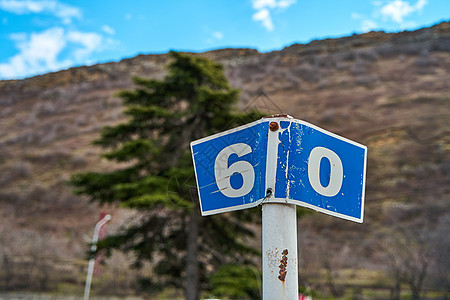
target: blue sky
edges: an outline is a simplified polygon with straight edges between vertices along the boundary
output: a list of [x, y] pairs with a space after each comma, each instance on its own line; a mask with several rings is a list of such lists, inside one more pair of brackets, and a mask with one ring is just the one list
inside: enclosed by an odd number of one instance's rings
[[0, 0], [0, 79], [19, 79], [77, 66], [116, 61], [142, 54], [154, 54], [165, 53], [171, 50], [199, 52], [230, 47], [235, 48], [253, 48], [263, 52], [278, 50], [296, 43], [307, 43], [315, 39], [344, 36], [376, 30], [391, 32], [417, 29], [450, 20], [450, 0], [177, 0], [43, 0]]

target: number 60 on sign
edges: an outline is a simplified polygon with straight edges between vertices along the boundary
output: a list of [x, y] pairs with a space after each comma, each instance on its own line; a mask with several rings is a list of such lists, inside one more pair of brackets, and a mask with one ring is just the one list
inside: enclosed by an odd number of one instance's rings
[[[299, 120], [283, 118], [263, 119], [237, 128], [195, 141], [191, 143], [202, 214], [207, 215], [256, 206], [265, 198], [267, 188], [271, 185], [272, 197], [264, 201], [290, 203], [307, 207], [338, 217], [362, 223], [363, 217], [367, 147], [331, 133], [315, 126]], [[277, 122], [280, 127], [274, 132], [269, 131], [269, 122]]]

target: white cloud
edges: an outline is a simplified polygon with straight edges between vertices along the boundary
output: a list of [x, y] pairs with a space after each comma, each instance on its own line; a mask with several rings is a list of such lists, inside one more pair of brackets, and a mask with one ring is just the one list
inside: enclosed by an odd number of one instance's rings
[[378, 25], [373, 21], [369, 19], [364, 19], [361, 24], [361, 28], [363, 32], [368, 32], [377, 29]]
[[277, 2], [277, 6], [281, 8], [286, 8], [296, 3], [296, 0], [280, 0]]
[[424, 6], [428, 3], [427, 0], [418, 0], [418, 1], [415, 6], [416, 10], [420, 10], [419, 11], [423, 9]]
[[25, 42], [27, 38], [27, 34], [22, 32], [23, 33], [13, 33], [9, 35], [10, 39], [17, 43], [18, 44], [22, 42]]
[[211, 28], [204, 27], [204, 30], [206, 34], [207, 32], [207, 36], [205, 40], [206, 42], [207, 43], [211, 45], [216, 45], [217, 47], [217, 42], [223, 39], [224, 38], [224, 34], [220, 31], [216, 31], [209, 29]]
[[81, 64], [85, 62], [93, 52], [97, 51], [101, 47], [103, 40], [101, 36], [95, 33], [90, 33], [75, 31], [66, 32], [63, 28], [58, 27], [54, 27], [39, 33], [25, 34], [14, 34], [9, 37], [15, 42], [19, 52], [15, 56], [11, 57], [7, 63], [0, 64], [0, 77], [5, 79], [20, 78], [27, 76], [39, 74], [66, 68], [75, 64]]
[[361, 22], [361, 29], [363, 33], [368, 32], [372, 30], [377, 29], [378, 27], [377, 23], [371, 19], [370, 19], [363, 15], [356, 12], [352, 12], [351, 17], [353, 19], [362, 21]]
[[256, 10], [261, 10], [261, 9], [269, 7], [270, 8], [274, 8], [276, 5], [276, 0], [253, 0], [252, 3], [253, 8]]
[[35, 0], [25, 0], [21, 1], [17, 0], [0, 0], [0, 9], [6, 11], [20, 15], [25, 14], [48, 13], [53, 15], [59, 18], [66, 24], [70, 24], [73, 18], [81, 18], [82, 14], [80, 10], [76, 7], [61, 3], [55, 0], [45, 0], [41, 1]]
[[45, 6], [42, 2], [30, 1], [26, 1], [6, 0], [2, 0], [0, 3], [0, 8], [3, 10], [18, 14], [35, 13], [39, 13], [43, 11]]
[[212, 36], [216, 39], [219, 40], [223, 39], [224, 36], [222, 32], [216, 32], [218, 31], [214, 32], [213, 32]]
[[295, 4], [296, 0], [253, 0], [252, 3], [252, 7], [256, 10], [260, 10], [266, 8], [274, 9], [275, 8], [286, 8], [294, 4]]
[[65, 46], [64, 32], [62, 28], [53, 28], [38, 34], [34, 33], [29, 37], [20, 36], [16, 34], [10, 38], [16, 41], [16, 45], [19, 49], [19, 53], [11, 58], [8, 63], [0, 64], [0, 77], [13, 78], [26, 75], [31, 71], [37, 73], [49, 70], [54, 70], [59, 68], [67, 62], [58, 62], [57, 57]]
[[78, 61], [82, 61], [83, 59], [88, 57], [91, 53], [100, 48], [102, 41], [102, 37], [95, 33], [87, 33], [76, 31], [72, 31], [67, 33], [66, 38], [67, 41], [78, 45], [73, 51], [73, 54], [77, 62]]
[[106, 33], [110, 35], [115, 35], [115, 30], [111, 27], [107, 25], [103, 25], [102, 28], [102, 30]]
[[[93, 58], [92, 54], [114, 45], [118, 43], [110, 37], [98, 33], [90, 32], [83, 32], [76, 29], [72, 22], [76, 18], [82, 18], [82, 13], [79, 8], [63, 3], [58, 0], [0, 0], [0, 11], [6, 11], [17, 15], [34, 14], [45, 15], [57, 18], [61, 25], [38, 32], [18, 32], [10, 34], [9, 38], [14, 44], [17, 49], [17, 53], [0, 63], [0, 79], [14, 79], [21, 78], [63, 69], [76, 65], [83, 65], [91, 63]], [[110, 35], [115, 35], [115, 30], [111, 27], [105, 24], [101, 30]], [[5, 16], [2, 22], [8, 22]]]
[[410, 28], [416, 26], [415, 22], [406, 20], [407, 17], [416, 12], [421, 12], [423, 8], [428, 4], [428, 0], [417, 0], [416, 4], [411, 4], [406, 0], [374, 0], [372, 3], [374, 10], [371, 19], [354, 11], [351, 15], [351, 19], [360, 20], [361, 24], [361, 31], [366, 32], [380, 28], [379, 24], [391, 20], [399, 24], [402, 29]]
[[404, 18], [413, 13], [422, 10], [425, 5], [427, 4], [427, 0], [418, 0], [415, 5], [411, 5], [409, 2], [401, 0], [394, 0], [381, 7], [380, 11], [382, 15], [386, 18], [391, 19], [396, 22], [400, 24], [404, 23]]
[[269, 31], [273, 31], [274, 28], [272, 20], [268, 9], [262, 9], [258, 11], [252, 16], [252, 18], [253, 20], [262, 22], [262, 25]]
[[269, 31], [273, 31], [274, 27], [271, 16], [270, 11], [278, 8], [283, 9], [287, 8], [292, 5], [295, 4], [296, 0], [252, 0], [252, 8], [257, 11], [252, 15], [252, 20], [256, 21], [261, 22], [264, 27]]

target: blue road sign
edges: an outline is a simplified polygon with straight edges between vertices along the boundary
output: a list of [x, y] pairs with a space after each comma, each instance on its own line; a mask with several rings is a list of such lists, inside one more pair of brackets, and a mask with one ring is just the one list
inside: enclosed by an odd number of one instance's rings
[[[275, 118], [273, 119], [264, 119], [224, 132], [192, 142], [191, 147], [196, 175], [202, 215], [207, 215], [257, 206], [266, 196], [267, 189], [272, 188], [272, 195], [264, 201], [273, 202], [290, 203], [310, 208], [334, 216], [357, 222], [363, 222], [367, 147], [302, 121], [289, 118]], [[269, 122], [278, 122], [279, 128], [274, 132], [269, 131]]]

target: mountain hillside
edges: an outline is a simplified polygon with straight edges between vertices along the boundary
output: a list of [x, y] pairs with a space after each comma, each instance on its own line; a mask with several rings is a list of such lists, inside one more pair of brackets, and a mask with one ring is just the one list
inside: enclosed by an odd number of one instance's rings
[[[227, 76], [232, 86], [241, 90], [239, 106], [242, 110], [255, 107], [268, 114], [285, 113], [368, 146], [367, 183], [364, 224], [358, 224], [315, 213], [299, 220], [300, 277], [303, 283], [307, 282], [314, 287], [326, 286], [332, 291], [343, 285], [342, 278], [356, 279], [343, 271], [360, 269], [395, 273], [395, 261], [401, 258], [412, 261], [419, 254], [427, 255], [426, 287], [441, 289], [448, 285], [450, 238], [448, 231], [450, 220], [450, 24], [445, 22], [434, 26], [410, 32], [390, 33], [374, 32], [335, 39], [318, 40], [307, 44], [295, 44], [279, 51], [263, 53], [250, 49], [222, 49], [199, 54], [224, 64]], [[90, 235], [101, 211], [110, 211], [114, 215], [108, 230], [115, 231], [120, 225], [136, 218], [136, 212], [110, 207], [99, 207], [84, 198], [73, 195], [66, 181], [73, 172], [106, 170], [116, 167], [99, 157], [101, 150], [90, 143], [99, 136], [101, 128], [124, 120], [121, 102], [114, 94], [119, 90], [133, 88], [131, 76], [163, 78], [168, 55], [157, 55], [143, 55], [117, 62], [81, 67], [21, 80], [0, 81], [0, 241], [0, 290], [23, 289], [64, 290], [62, 283], [82, 284], [87, 246], [82, 234]], [[115, 271], [125, 272], [126, 258], [118, 255], [109, 263]], [[401, 256], [397, 250], [406, 247], [414, 250], [410, 256]], [[320, 282], [320, 269], [329, 280]], [[130, 280], [125, 285], [133, 290], [135, 284]], [[113, 276], [111, 281], [117, 283], [122, 280]], [[387, 282], [373, 279], [381, 285]]]

